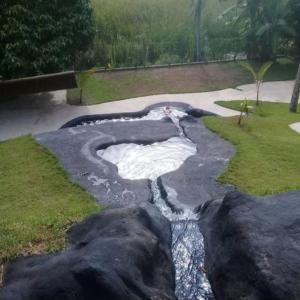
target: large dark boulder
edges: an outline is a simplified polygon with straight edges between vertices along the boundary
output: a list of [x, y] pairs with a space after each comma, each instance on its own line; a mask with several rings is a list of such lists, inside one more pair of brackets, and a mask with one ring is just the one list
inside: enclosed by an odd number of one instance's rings
[[82, 300], [86, 300], [151, 299], [175, 299], [174, 290], [174, 273], [170, 251], [171, 235], [169, 222], [151, 205], [143, 208], [139, 207], [132, 208], [108, 209], [101, 213], [92, 216], [80, 224], [73, 227], [69, 232], [70, 248], [62, 253], [19, 260], [11, 265], [6, 272], [4, 287], [0, 293], [0, 300]]
[[227, 300], [300, 300], [300, 192], [293, 192], [272, 196], [255, 198], [239, 192], [232, 192], [227, 195], [223, 201], [214, 201], [206, 204], [202, 209], [200, 226], [205, 238], [206, 262], [206, 268], [216, 299]]

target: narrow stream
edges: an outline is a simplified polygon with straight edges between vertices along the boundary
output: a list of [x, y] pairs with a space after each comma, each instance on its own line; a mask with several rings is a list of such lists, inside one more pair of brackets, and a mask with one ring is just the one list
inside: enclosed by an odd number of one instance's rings
[[[183, 112], [175, 113], [173, 111], [168, 115], [178, 129], [179, 137], [175, 137], [163, 142], [159, 142], [149, 145], [127, 144], [114, 145], [97, 152], [98, 156], [116, 165], [120, 176], [124, 178], [133, 180], [142, 179], [149, 179], [151, 182], [151, 187], [154, 202], [164, 216], [170, 220], [172, 227], [172, 252], [176, 275], [176, 295], [179, 300], [209, 300], [213, 299], [211, 288], [204, 271], [204, 248], [203, 237], [199, 229], [197, 222], [197, 216], [191, 209], [187, 208], [179, 212], [173, 211], [162, 196], [158, 181], [160, 176], [169, 172], [177, 170], [184, 162], [189, 157], [196, 154], [197, 150], [197, 146], [185, 136], [183, 130], [180, 125], [180, 118], [185, 115]], [[176, 195], [176, 191], [169, 188], [166, 189], [168, 200]], [[161, 109], [149, 114], [158, 117], [157, 111], [162, 118]]]
[[204, 271], [204, 244], [203, 237], [199, 229], [197, 222], [197, 218], [194, 212], [187, 209], [180, 213], [173, 212], [162, 197], [157, 181], [151, 181], [151, 188], [153, 193], [155, 205], [159, 208], [163, 215], [171, 221], [172, 231], [172, 253], [176, 274], [176, 288], [175, 292], [178, 300], [194, 299], [201, 300], [208, 300], [213, 299], [211, 288]]

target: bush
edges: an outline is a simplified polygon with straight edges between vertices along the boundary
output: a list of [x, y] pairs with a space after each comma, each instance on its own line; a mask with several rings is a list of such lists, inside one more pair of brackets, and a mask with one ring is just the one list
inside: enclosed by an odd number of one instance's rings
[[95, 30], [93, 12], [89, 0], [46, 1], [42, 0], [31, 1], [25, 0], [1, 0], [0, 7], [0, 73], [5, 78], [13, 78], [57, 72], [73, 67], [79, 52], [87, 50], [94, 37]]
[[173, 64], [182, 62], [181, 58], [177, 55], [173, 54], [162, 54], [159, 58], [155, 63], [156, 65], [160, 65]]

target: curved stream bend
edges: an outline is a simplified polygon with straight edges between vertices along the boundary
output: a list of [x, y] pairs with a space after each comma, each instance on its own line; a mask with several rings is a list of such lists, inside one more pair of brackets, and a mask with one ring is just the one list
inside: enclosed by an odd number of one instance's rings
[[[103, 150], [98, 150], [97, 155], [106, 160], [116, 165], [120, 176], [126, 179], [136, 180], [139, 179], [147, 179], [151, 180], [151, 187], [153, 195], [153, 200], [164, 216], [170, 220], [172, 225], [172, 251], [176, 274], [176, 295], [179, 300], [190, 299], [206, 300], [213, 299], [210, 285], [206, 277], [204, 270], [204, 248], [203, 237], [199, 229], [195, 213], [190, 208], [185, 208], [179, 212], [171, 208], [162, 196], [158, 181], [161, 175], [177, 170], [184, 162], [188, 158], [197, 153], [197, 146], [184, 136], [184, 132], [180, 125], [179, 118], [185, 114], [170, 114], [170, 118], [177, 127], [179, 133], [179, 137], [175, 137], [163, 142], [158, 142], [150, 145], [126, 144], [113, 145]], [[176, 191], [170, 188], [166, 190], [167, 198], [176, 197]]]

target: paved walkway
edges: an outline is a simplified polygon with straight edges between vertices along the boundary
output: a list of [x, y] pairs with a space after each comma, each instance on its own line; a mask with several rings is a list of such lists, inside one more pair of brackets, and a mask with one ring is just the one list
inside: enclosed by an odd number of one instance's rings
[[[218, 106], [214, 102], [218, 100], [238, 100], [246, 98], [251, 99], [256, 99], [256, 92], [254, 84], [240, 86], [235, 89], [228, 89], [217, 91], [201, 93], [176, 94], [172, 95], [171, 94], [142, 97], [90, 106], [71, 106], [66, 103], [66, 91], [60, 91], [38, 95], [33, 95], [20, 98], [10, 101], [0, 103], [0, 140], [3, 140], [30, 133], [34, 134], [39, 133], [56, 130], [68, 121], [76, 117], [84, 115], [139, 111], [152, 104], [163, 102], [182, 102], [190, 104], [191, 106], [213, 112], [222, 116], [232, 116], [238, 113], [235, 111]], [[280, 102], [289, 102], [294, 83], [293, 81], [281, 81], [279, 82], [267, 82], [262, 87], [260, 99], [265, 101]]]
[[290, 125], [290, 128], [294, 130], [299, 133], [300, 133], [300, 122], [296, 122], [298, 123], [294, 123]]

